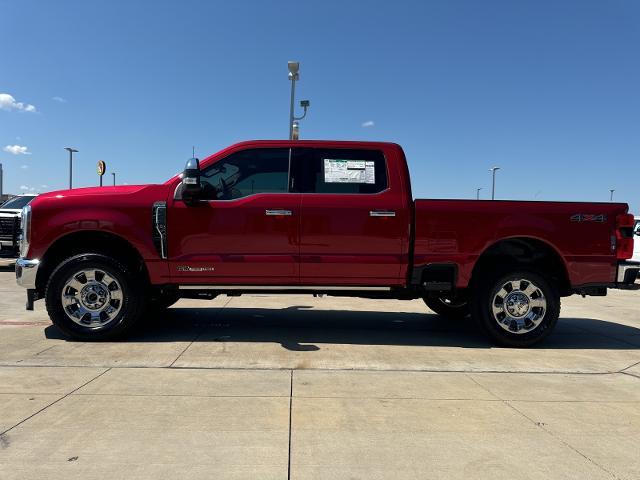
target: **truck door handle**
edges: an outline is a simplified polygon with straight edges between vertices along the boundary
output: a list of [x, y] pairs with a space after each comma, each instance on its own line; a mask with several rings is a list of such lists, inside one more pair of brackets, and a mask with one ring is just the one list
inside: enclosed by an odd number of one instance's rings
[[274, 209], [272, 210], [266, 210], [265, 213], [266, 216], [291, 216], [292, 212], [289, 210]]
[[370, 211], [369, 213], [370, 217], [394, 217], [396, 216], [396, 212], [392, 211], [386, 211], [376, 210], [374, 211]]

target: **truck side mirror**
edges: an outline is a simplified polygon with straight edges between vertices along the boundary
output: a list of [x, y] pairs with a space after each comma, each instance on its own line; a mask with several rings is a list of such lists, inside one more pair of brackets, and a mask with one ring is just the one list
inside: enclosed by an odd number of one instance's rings
[[200, 181], [200, 172], [199, 159], [195, 158], [190, 158], [186, 163], [182, 179], [183, 188], [182, 193], [183, 199], [188, 203], [198, 199], [202, 191], [202, 187]]

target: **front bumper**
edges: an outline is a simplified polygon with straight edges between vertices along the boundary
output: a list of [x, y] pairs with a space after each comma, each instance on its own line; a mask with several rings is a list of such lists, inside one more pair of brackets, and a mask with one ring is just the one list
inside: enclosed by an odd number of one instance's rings
[[18, 258], [16, 262], [15, 271], [17, 284], [27, 289], [32, 290], [36, 288], [36, 278], [40, 262], [39, 260], [35, 259], [34, 260], [22, 258]]
[[618, 262], [616, 281], [619, 288], [632, 288], [636, 285], [635, 282], [639, 275], [640, 269], [640, 262], [626, 261]]

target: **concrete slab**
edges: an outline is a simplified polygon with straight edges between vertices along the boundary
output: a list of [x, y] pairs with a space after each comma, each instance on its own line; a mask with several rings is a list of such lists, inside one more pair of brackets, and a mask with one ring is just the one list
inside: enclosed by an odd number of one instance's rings
[[468, 374], [471, 378], [498, 398], [505, 400], [544, 401], [592, 401], [596, 402], [617, 401], [640, 401], [640, 380], [625, 374], [589, 375], [554, 374], [550, 375], [538, 374], [486, 374]]
[[617, 478], [632, 480], [640, 478], [640, 402], [580, 402], [579, 404], [562, 402], [511, 402], [514, 408], [541, 425], [545, 429]]
[[[131, 471], [140, 473], [139, 478], [157, 478], [151, 475], [165, 465], [173, 472], [207, 468], [211, 478], [260, 478], [265, 471], [267, 477], [287, 478], [289, 399], [283, 398], [85, 395], [71, 395], [9, 432], [4, 438], [2, 466], [6, 473], [18, 467], [26, 475], [22, 478], [43, 478], [45, 474], [56, 469], [65, 474], [64, 478], [79, 478], [86, 470], [94, 475], [110, 472], [110, 477], [128, 477]], [[147, 472], [146, 465], [156, 466]]]
[[293, 373], [293, 397], [343, 398], [409, 398], [432, 399], [468, 399], [495, 400], [494, 396], [475, 382], [465, 374], [453, 373], [408, 372], [334, 371], [300, 370]]
[[[539, 479], [559, 478], [568, 479], [609, 479], [610, 475], [500, 401], [457, 400], [343, 399], [322, 399], [294, 398], [291, 464], [291, 478], [302, 479], [402, 478], [417, 479], [473, 479], [477, 478], [510, 479], [516, 478]], [[523, 452], [535, 452], [535, 461], [523, 461]]]
[[291, 385], [291, 372], [287, 370], [264, 371], [244, 370], [210, 370], [138, 368], [132, 369], [113, 369], [77, 392], [79, 394], [138, 395], [173, 395], [196, 396], [242, 396], [265, 397], [289, 397]]
[[[181, 355], [174, 365], [184, 367], [231, 368], [352, 369], [385, 370], [557, 372], [615, 372], [640, 360], [640, 348], [617, 338], [591, 333], [573, 326], [578, 321], [569, 319], [570, 333], [558, 333], [539, 348], [527, 350], [495, 348], [469, 323], [452, 324], [428, 313], [421, 301], [371, 301], [352, 299], [318, 299], [303, 296], [277, 297], [245, 296], [232, 300], [215, 319], [215, 326], [204, 327], [202, 335]], [[174, 311], [176, 321], [187, 318], [192, 314], [186, 303], [184, 308]], [[206, 311], [202, 311], [201, 316], [206, 326]], [[608, 355], [594, 354], [605, 349]], [[342, 304], [350, 300], [349, 307]]]

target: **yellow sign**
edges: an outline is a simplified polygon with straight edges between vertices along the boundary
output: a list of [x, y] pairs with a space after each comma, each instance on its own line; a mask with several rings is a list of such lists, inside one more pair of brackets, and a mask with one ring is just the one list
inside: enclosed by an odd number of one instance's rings
[[99, 176], [103, 176], [106, 171], [106, 164], [104, 161], [100, 160], [97, 164], [97, 172]]

